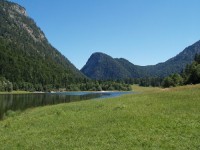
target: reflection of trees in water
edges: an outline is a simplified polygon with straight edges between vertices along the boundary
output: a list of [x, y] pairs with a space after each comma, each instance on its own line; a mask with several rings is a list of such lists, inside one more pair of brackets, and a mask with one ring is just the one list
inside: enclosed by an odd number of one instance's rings
[[18, 110], [23, 110], [27, 108], [35, 107], [40, 106], [51, 105], [55, 104], [72, 102], [90, 99], [95, 98], [97, 98], [101, 96], [101, 94], [93, 94], [75, 95], [57, 94], [46, 94], [43, 93], [39, 94], [29, 94], [11, 95], [13, 94], [7, 95], [0, 95], [0, 119], [2, 118], [4, 113], [9, 110], [17, 111]]

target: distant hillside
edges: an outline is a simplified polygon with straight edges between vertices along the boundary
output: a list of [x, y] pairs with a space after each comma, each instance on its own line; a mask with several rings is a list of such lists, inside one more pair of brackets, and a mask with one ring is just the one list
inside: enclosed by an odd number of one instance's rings
[[200, 54], [200, 40], [192, 45], [186, 48], [180, 53], [176, 56], [170, 59], [165, 62], [157, 64], [158, 65], [144, 66], [138, 66], [131, 63], [127, 60], [122, 58], [119, 59], [115, 58], [115, 59], [105, 54], [101, 53], [94, 53], [88, 60], [86, 64], [81, 70], [85, 75], [91, 78], [96, 79], [117, 79], [134, 78], [155, 77], [164, 77], [169, 75], [173, 73], [179, 73], [185, 68], [186, 64], [190, 64], [193, 61], [195, 54]]
[[115, 58], [116, 62], [117, 60], [119, 64], [120, 63], [130, 74], [130, 76], [128, 77], [133, 78], [139, 78], [143, 77], [141, 78], [148, 76], [147, 72], [145, 71], [144, 67], [132, 64], [132, 63], [127, 60], [123, 58]]
[[86, 64], [81, 70], [84, 74], [90, 78], [95, 79], [101, 79], [105, 80], [112, 79], [116, 79], [135, 78], [143, 77], [146, 75], [144, 70], [143, 67], [138, 66], [134, 65], [127, 60], [122, 58], [118, 59], [118, 58], [115, 59], [108, 55], [103, 53], [98, 52], [93, 54], [92, 54], [90, 58], [88, 60]]
[[8, 80], [14, 83], [28, 82], [33, 84], [50, 85], [62, 87], [74, 80], [85, 77], [81, 72], [74, 67], [74, 65], [49, 43], [41, 29], [40, 29], [32, 19], [28, 17], [25, 8], [24, 8], [17, 4], [3, 0], [0, 0], [0, 76], [4, 77]]
[[94, 53], [89, 59], [85, 66], [80, 70], [87, 76], [93, 79], [116, 79], [128, 78], [131, 76], [130, 72], [127, 71], [118, 61], [107, 55], [102, 53]]
[[164, 77], [169, 75], [173, 73], [179, 73], [184, 69], [187, 64], [191, 64], [193, 62], [195, 54], [200, 54], [200, 41], [197, 41], [197, 42], [186, 48], [181, 52], [179, 54], [163, 63], [159, 63], [159, 64], [151, 66], [146, 66], [144, 67], [147, 72], [149, 76], [157, 76]]

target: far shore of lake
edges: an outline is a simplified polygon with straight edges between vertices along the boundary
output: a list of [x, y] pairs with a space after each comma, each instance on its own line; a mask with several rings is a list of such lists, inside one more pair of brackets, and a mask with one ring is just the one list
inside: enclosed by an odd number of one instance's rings
[[128, 92], [126, 91], [52, 91], [48, 92], [40, 91], [32, 91], [34, 92], [26, 91], [16, 91], [6, 92], [8, 91], [2, 92], [0, 90], [0, 95], [5, 94], [31, 94], [46, 93], [58, 93], [73, 92], [92, 92], [97, 93], [112, 92]]
[[2, 94], [29, 94], [34, 92], [24, 91], [13, 91], [9, 92], [5, 91], [7, 92], [0, 92], [0, 96]]

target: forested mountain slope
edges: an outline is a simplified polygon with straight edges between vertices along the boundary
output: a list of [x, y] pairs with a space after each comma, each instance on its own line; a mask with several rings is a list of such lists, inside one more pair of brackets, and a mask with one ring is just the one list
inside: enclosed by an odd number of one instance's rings
[[41, 29], [37, 26], [33, 19], [27, 16], [26, 9], [15, 3], [9, 2], [5, 0], [0, 0], [0, 76], [4, 77], [8, 80], [20, 86], [23, 83], [30, 83], [34, 85], [38, 84], [43, 86], [48, 85], [60, 87], [64, 87], [67, 83], [68, 84], [72, 81], [81, 79], [85, 77], [73, 64], [56, 49], [49, 43]]
[[128, 78], [131, 76], [130, 72], [127, 71], [118, 61], [107, 55], [106, 54], [97, 52], [97, 53], [92, 54], [87, 63], [81, 70], [85, 75], [93, 79], [106, 79], [104, 80], [111, 79], [116, 79]]
[[85, 75], [91, 78], [96, 79], [116, 79], [135, 78], [156, 77], [165, 77], [173, 73], [179, 73], [184, 69], [186, 65], [191, 63], [193, 61], [195, 54], [200, 54], [200, 40], [192, 45], [186, 48], [180, 53], [174, 57], [170, 59], [165, 62], [156, 64], [157, 65], [145, 66], [141, 66], [135, 65], [123, 58], [117, 59], [119, 58], [112, 58], [112, 57], [102, 53], [95, 53], [91, 55], [86, 64], [81, 70]]
[[179, 54], [163, 63], [160, 63], [156, 65], [150, 66], [145, 66], [145, 70], [146, 70], [149, 76], [157, 76], [164, 77], [169, 75], [173, 73], [179, 73], [184, 69], [187, 64], [191, 64], [193, 61], [196, 54], [200, 54], [200, 41], [197, 41], [197, 42], [186, 48], [181, 52]]

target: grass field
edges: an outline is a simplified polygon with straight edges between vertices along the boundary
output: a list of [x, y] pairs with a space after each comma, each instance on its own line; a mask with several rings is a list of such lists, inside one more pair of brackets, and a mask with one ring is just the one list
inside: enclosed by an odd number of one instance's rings
[[92, 149], [97, 150], [101, 149], [104, 150], [147, 149], [145, 150], [153, 149], [180, 150], [189, 149], [193, 150], [200, 149], [200, 85], [193, 85], [168, 89], [150, 88], [142, 88], [135, 86], [132, 87], [140, 94], [125, 95], [120, 97], [100, 100], [91, 100], [72, 103], [41, 107], [26, 110], [26, 111], [11, 116], [0, 122], [0, 149], [67, 149], [88, 150]]
[[0, 92], [0, 94], [28, 94], [32, 92], [24, 91], [13, 91], [11, 92]]

